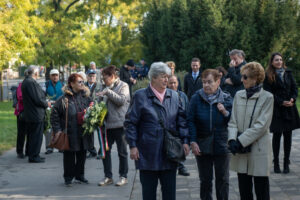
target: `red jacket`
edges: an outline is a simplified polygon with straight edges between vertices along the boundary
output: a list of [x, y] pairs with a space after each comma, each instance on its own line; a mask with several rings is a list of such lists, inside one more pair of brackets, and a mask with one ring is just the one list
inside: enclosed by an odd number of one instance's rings
[[17, 94], [17, 98], [18, 102], [16, 107], [15, 110], [14, 114], [17, 116], [24, 110], [23, 101], [22, 93], [21, 89], [22, 83], [19, 83], [19, 85], [16, 92]]

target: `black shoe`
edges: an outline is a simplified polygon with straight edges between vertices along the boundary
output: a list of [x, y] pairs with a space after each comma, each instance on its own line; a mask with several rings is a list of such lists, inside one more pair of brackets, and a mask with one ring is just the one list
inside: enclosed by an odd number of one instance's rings
[[21, 159], [24, 159], [25, 157], [26, 156], [22, 153], [18, 153], [20, 154], [17, 154], [17, 157]]
[[89, 153], [90, 154], [86, 157], [89, 158], [93, 158], [97, 156], [97, 154]]
[[71, 180], [69, 181], [65, 181], [65, 186], [70, 187], [72, 186], [72, 181]]
[[49, 154], [53, 153], [53, 150], [52, 149], [48, 149], [45, 153], [45, 154]]
[[28, 160], [30, 164], [31, 163], [44, 163], [45, 161], [45, 159], [42, 159], [38, 157], [39, 158], [30, 159]]
[[190, 176], [190, 174], [185, 167], [183, 168], [182, 168], [178, 170], [178, 174], [184, 176]]
[[290, 171], [289, 166], [289, 162], [284, 162], [284, 167], [283, 172], [284, 174], [288, 174]]
[[88, 180], [83, 177], [78, 177], [80, 178], [76, 178], [74, 179], [78, 182], [76, 183], [83, 183], [88, 184], [89, 183]]
[[274, 173], [281, 173], [281, 171], [280, 167], [279, 162], [274, 162]]

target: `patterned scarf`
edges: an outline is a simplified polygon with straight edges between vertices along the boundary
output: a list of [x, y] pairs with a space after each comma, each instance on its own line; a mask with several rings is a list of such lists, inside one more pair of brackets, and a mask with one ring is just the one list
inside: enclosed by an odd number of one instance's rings
[[255, 94], [255, 93], [260, 91], [262, 87], [262, 84], [258, 84], [260, 85], [256, 85], [247, 89], [246, 90], [247, 97], [248, 99]]
[[275, 69], [277, 75], [280, 77], [281, 81], [283, 81], [283, 77], [285, 70], [282, 66], [280, 69]]

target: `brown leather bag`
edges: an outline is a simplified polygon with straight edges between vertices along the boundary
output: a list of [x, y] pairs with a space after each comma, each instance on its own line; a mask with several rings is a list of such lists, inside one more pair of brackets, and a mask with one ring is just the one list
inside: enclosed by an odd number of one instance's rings
[[68, 150], [70, 149], [68, 135], [67, 136], [67, 131], [68, 113], [68, 100], [69, 99], [65, 98], [66, 112], [65, 130], [64, 131], [60, 131], [56, 133], [52, 132], [51, 139], [51, 141], [49, 147], [55, 148], [59, 150]]

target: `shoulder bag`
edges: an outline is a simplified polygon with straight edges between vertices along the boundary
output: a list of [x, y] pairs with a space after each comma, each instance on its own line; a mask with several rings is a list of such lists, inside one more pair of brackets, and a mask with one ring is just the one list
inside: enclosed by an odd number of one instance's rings
[[56, 133], [52, 132], [51, 139], [49, 147], [56, 148], [56, 149], [64, 151], [64, 150], [68, 150], [70, 149], [69, 145], [69, 141], [67, 133], [68, 115], [68, 100], [69, 99], [65, 98], [66, 112], [65, 130], [64, 131], [60, 131]]
[[[245, 147], [240, 148], [237, 152], [237, 153], [242, 154], [250, 153], [251, 152], [251, 148], [252, 144], [249, 145]], [[249, 128], [250, 128], [252, 123], [253, 117], [257, 103], [258, 99], [258, 97], [255, 102], [252, 114], [250, 119]], [[242, 133], [240, 132], [238, 132], [237, 137], [239, 137]]]
[[168, 159], [169, 160], [173, 162], [181, 162], [185, 160], [185, 154], [181, 140], [179, 137], [179, 133], [176, 131], [169, 130], [165, 128], [163, 120], [158, 108], [157, 105], [153, 105], [157, 114], [159, 121], [160, 126], [163, 128], [163, 134], [164, 132], [163, 139], [163, 151], [165, 155]]

